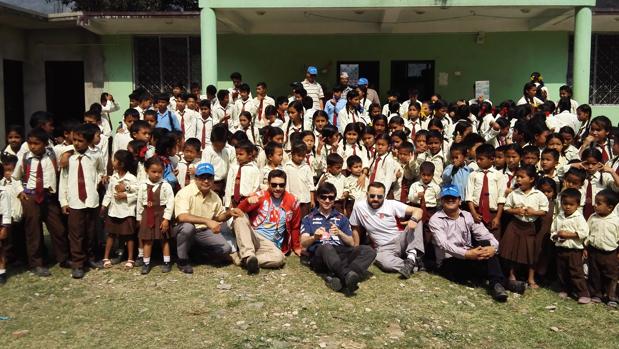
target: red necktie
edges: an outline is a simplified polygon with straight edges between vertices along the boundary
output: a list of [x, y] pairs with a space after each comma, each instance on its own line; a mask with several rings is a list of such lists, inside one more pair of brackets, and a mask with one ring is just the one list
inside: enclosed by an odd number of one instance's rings
[[239, 166], [239, 168], [236, 175], [234, 189], [233, 197], [234, 201], [238, 204], [240, 202], [241, 198], [240, 190], [241, 178], [241, 172], [242, 166]]
[[507, 184], [508, 188], [511, 188], [511, 185], [514, 175], [508, 175], [508, 182]]
[[337, 127], [337, 113], [336, 108], [334, 103], [333, 116], [333, 126]]
[[609, 160], [609, 158], [608, 154], [606, 150], [606, 146], [604, 145], [601, 146], [602, 152], [602, 160], [604, 164]]
[[78, 156], [78, 196], [80, 200], [80, 201], [85, 202], [87, 195], [85, 183], [85, 179], [82, 165], [81, 161], [83, 156]]
[[356, 155], [356, 146], [357, 145], [353, 144], [353, 155]]
[[375, 160], [375, 161], [371, 176], [370, 177], [370, 183], [373, 183], [375, 178], [376, 174], [381, 158], [381, 156], [378, 156]]
[[185, 131], [184, 114], [186, 112], [182, 111], [184, 112], [179, 112], [179, 113], [181, 117], [181, 130], [183, 134], [184, 137]]
[[150, 185], [147, 185], [147, 196], [146, 221], [147, 227], [152, 228], [154, 228], [155, 224], [155, 218], [153, 206], [153, 202], [154, 194], [153, 192], [154, 186]]
[[185, 177], [185, 183], [184, 185], [186, 186], [190, 184], [190, 180], [191, 180], [189, 172], [190, 165], [188, 163], [187, 165]]
[[356, 117], [355, 119], [356, 112], [354, 111], [352, 111], [352, 122], [355, 123], [356, 123]]
[[240, 102], [242, 103], [242, 107], [241, 112], [244, 112], [245, 110], [245, 106], [246, 102]]
[[413, 122], [412, 126], [411, 135], [411, 140], [414, 142], [415, 137], [416, 133], [416, 122]]
[[594, 212], [593, 204], [593, 200], [592, 195], [593, 197], [592, 183], [592, 179], [593, 178], [589, 179], [586, 191], [585, 206], [584, 204], [583, 213], [585, 219], [588, 219]]
[[204, 149], [205, 145], [205, 140], [206, 132], [205, 127], [206, 123], [203, 119], [203, 126], [201, 136], [202, 149]]
[[489, 185], [487, 171], [483, 171], [484, 173], [483, 182], [481, 192], [481, 196], [479, 202], [479, 207], [483, 222], [487, 224], [491, 221], [491, 215], [489, 201]]
[[38, 159], [38, 163], [36, 173], [35, 199], [36, 204], [40, 204], [43, 202], [44, 198], [44, 182], [42, 164], [42, 160], [44, 159], [40, 158], [42, 159]]
[[260, 121], [262, 115], [263, 103], [264, 99], [261, 99], [259, 104], [257, 112], [258, 120]]

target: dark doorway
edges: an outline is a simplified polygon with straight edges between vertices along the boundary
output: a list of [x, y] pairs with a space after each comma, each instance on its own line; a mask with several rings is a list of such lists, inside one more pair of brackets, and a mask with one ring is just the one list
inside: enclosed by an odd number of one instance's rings
[[81, 121], [85, 110], [84, 73], [84, 66], [82, 61], [45, 61], [46, 95], [46, 99], [47, 111], [53, 114], [57, 124], [62, 121], [71, 119]]
[[434, 61], [391, 61], [391, 89], [398, 91], [400, 95], [400, 102], [409, 98], [409, 89], [417, 89], [419, 94], [418, 99], [422, 101], [429, 100], [434, 92]]
[[337, 71], [335, 84], [339, 83], [340, 72], [345, 71], [349, 73], [349, 84], [353, 85], [356, 84], [358, 79], [362, 77], [367, 78], [369, 82], [369, 87], [375, 89], [380, 95], [379, 84], [379, 75], [380, 61], [337, 61]]
[[12, 60], [3, 60], [4, 84], [4, 97], [5, 127], [11, 125], [19, 125], [24, 126], [24, 101], [23, 78], [23, 62]]

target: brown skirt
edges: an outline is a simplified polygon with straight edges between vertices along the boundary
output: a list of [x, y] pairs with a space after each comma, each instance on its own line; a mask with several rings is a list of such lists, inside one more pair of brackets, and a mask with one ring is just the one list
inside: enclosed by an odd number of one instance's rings
[[130, 236], [135, 234], [136, 228], [136, 222], [135, 217], [117, 218], [108, 216], [105, 220], [104, 227], [105, 231], [111, 236]]
[[535, 244], [537, 231], [534, 222], [523, 222], [514, 217], [508, 224], [501, 238], [499, 246], [500, 255], [505, 259], [513, 262], [528, 265], [533, 265], [536, 260], [536, 251]]
[[154, 206], [152, 208], [154, 212], [154, 227], [147, 227], [147, 207], [144, 207], [144, 209], [140, 223], [139, 234], [139, 238], [142, 240], [155, 240], [168, 239], [170, 235], [170, 228], [167, 233], [163, 234], [160, 229], [160, 225], [163, 220], [163, 214], [166, 206]]

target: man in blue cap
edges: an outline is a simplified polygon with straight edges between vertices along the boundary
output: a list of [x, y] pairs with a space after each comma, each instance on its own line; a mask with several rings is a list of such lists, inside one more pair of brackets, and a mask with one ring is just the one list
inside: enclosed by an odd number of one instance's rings
[[324, 107], [324, 93], [322, 88], [320, 84], [315, 79], [318, 73], [318, 69], [314, 66], [307, 67], [306, 75], [306, 79], [302, 83], [303, 87], [307, 92], [307, 96], [311, 97], [313, 101], [313, 109], [318, 110], [322, 110]]
[[440, 195], [442, 209], [434, 214], [430, 219], [429, 226], [433, 236], [439, 273], [450, 280], [458, 282], [465, 282], [471, 279], [489, 280], [489, 292], [495, 300], [502, 302], [506, 301], [508, 297], [506, 289], [513, 292], [524, 293], [527, 285], [523, 282], [512, 280], [506, 280], [503, 274], [497, 254], [499, 243], [482, 223], [476, 223], [469, 212], [460, 210], [461, 196], [455, 185], [447, 185], [442, 188]]
[[189, 250], [195, 241], [205, 252], [221, 259], [228, 259], [233, 250], [221, 233], [222, 229], [227, 229], [224, 223], [231, 217], [238, 217], [244, 215], [239, 209], [225, 209], [218, 195], [212, 190], [215, 172], [213, 165], [209, 163], [199, 163], [195, 171], [195, 181], [181, 189], [176, 195], [174, 211], [177, 223], [173, 230], [177, 243], [178, 267], [182, 272], [190, 274], [194, 271], [189, 263]]
[[376, 90], [369, 88], [369, 82], [367, 78], [363, 77], [361, 77], [358, 81], [358, 87], [364, 91], [367, 99], [368, 100], [373, 104], [379, 104], [380, 106], [380, 99]]

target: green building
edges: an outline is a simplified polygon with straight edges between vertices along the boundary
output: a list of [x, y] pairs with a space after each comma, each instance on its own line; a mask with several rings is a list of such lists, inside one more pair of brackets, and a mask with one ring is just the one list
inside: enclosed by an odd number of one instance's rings
[[307, 66], [318, 66], [318, 79], [327, 90], [334, 85], [341, 70], [350, 69], [368, 78], [383, 98], [389, 89], [405, 90], [408, 85], [424, 86], [423, 94], [439, 93], [446, 99], [473, 98], [475, 81], [489, 81], [491, 100], [520, 99], [523, 86], [532, 71], [541, 71], [551, 99], [558, 100], [559, 86], [567, 83], [574, 86], [574, 99], [594, 105], [594, 115], [604, 114], [619, 122], [619, 6], [613, 1], [591, 0], [344, 0], [337, 1], [313, 0], [308, 3], [288, 0], [199, 0], [200, 11], [183, 12], [107, 13], [67, 12], [65, 7], [44, 13], [9, 4], [4, 0], [0, 4], [0, 57], [2, 61], [0, 93], [0, 137], [4, 137], [4, 129], [7, 124], [24, 122], [33, 111], [44, 109], [51, 111], [60, 119], [78, 116], [105, 91], [113, 94], [122, 109], [112, 115], [117, 123], [133, 89], [142, 86], [153, 92], [170, 89], [174, 82], [212, 84], [219, 88], [230, 87], [229, 74], [238, 70], [252, 87], [259, 81], [266, 81], [272, 96], [289, 94], [289, 82], [302, 80]]

